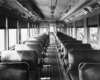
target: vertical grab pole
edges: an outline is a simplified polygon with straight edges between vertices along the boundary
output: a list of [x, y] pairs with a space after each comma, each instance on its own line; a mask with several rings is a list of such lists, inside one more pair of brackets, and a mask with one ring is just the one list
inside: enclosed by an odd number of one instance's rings
[[88, 24], [88, 18], [85, 18], [84, 21], [84, 39], [83, 43], [88, 43], [89, 41], [89, 36], [90, 38], [89, 32], [90, 34], [89, 28], [87, 24]]
[[17, 19], [17, 30], [16, 34], [17, 44], [20, 44], [21, 38], [21, 32], [19, 24], [19, 21]]
[[27, 35], [29, 35], [27, 37], [29, 40], [30, 36], [30, 26], [29, 21], [27, 25], [28, 27], [28, 31]]
[[100, 50], [100, 14], [98, 14], [98, 46]]
[[9, 35], [8, 22], [8, 17], [6, 17], [6, 22], [5, 27], [6, 25], [5, 32], [5, 50], [9, 50]]
[[34, 36], [33, 33], [33, 22], [32, 25], [32, 38]]

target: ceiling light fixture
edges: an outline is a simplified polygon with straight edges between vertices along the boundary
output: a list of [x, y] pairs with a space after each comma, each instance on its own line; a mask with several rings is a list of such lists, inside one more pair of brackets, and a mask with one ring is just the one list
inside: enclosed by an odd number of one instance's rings
[[57, 0], [51, 0], [51, 20], [54, 16], [54, 12], [57, 4]]

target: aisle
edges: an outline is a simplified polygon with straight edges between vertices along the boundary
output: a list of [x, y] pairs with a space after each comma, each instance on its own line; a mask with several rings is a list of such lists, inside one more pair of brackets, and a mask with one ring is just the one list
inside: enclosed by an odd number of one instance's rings
[[45, 64], [42, 71], [42, 76], [41, 80], [65, 80], [65, 78], [63, 74], [62, 68], [60, 62], [57, 51], [56, 46], [55, 40], [53, 36], [51, 36], [50, 39], [50, 46], [49, 46], [47, 51], [45, 61], [44, 59]]

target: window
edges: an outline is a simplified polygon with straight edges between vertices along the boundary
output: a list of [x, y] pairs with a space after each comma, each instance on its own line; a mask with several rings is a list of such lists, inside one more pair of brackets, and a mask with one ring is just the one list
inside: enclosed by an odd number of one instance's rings
[[54, 32], [54, 27], [52, 26], [50, 26], [50, 32]]
[[43, 32], [43, 28], [40, 28], [40, 34], [44, 33]]
[[60, 31], [60, 28], [57, 28], [57, 31]]
[[84, 36], [84, 28], [77, 28], [77, 39], [79, 40], [83, 40]]
[[43, 28], [43, 33], [46, 33], [47, 32], [47, 28]]
[[5, 49], [4, 46], [4, 41], [5, 43], [4, 36], [4, 30], [2, 29], [0, 29], [0, 51], [4, 50]]
[[90, 28], [90, 41], [97, 41], [98, 39], [98, 28]]
[[21, 40], [22, 42], [26, 40], [27, 40], [27, 35], [28, 37], [27, 32], [28, 32], [27, 29], [21, 29]]
[[11, 47], [16, 44], [16, 29], [9, 29], [9, 47]]
[[33, 38], [35, 36], [36, 32], [35, 33], [35, 28], [33, 28]]

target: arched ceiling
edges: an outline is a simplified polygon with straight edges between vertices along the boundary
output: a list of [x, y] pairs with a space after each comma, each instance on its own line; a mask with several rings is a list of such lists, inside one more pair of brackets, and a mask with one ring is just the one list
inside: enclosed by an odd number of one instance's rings
[[57, 20], [57, 21], [66, 19], [71, 13], [71, 16], [73, 12], [74, 13], [82, 7], [86, 5], [87, 2], [91, 3], [89, 2], [94, 1], [98, 1], [96, 0], [1, 0], [0, 3], [1, 7], [6, 7], [7, 9], [9, 4], [11, 7], [8, 7], [11, 8], [12, 11], [22, 13], [20, 14], [24, 14], [23, 16], [27, 18], [32, 18], [32, 20], [37, 20], [35, 21], [39, 20], [42, 20], [47, 21], [45, 20], [50, 20], [54, 21], [52, 20]]
[[[72, 6], [76, 4], [79, 0], [34, 0], [37, 4], [37, 5], [44, 15], [45, 16], [45, 20], [52, 20], [50, 19], [56, 20], [54, 19], [59, 20], [60, 19], [63, 12], [64, 12]], [[54, 13], [52, 16], [51, 10], [52, 12], [52, 6], [55, 6]], [[70, 5], [71, 5], [71, 6], [70, 7]]]
[[19, 2], [25, 7], [29, 9], [28, 10], [32, 11], [31, 12], [35, 11], [43, 20], [60, 20], [61, 17], [63, 13], [67, 13], [67, 11], [68, 11], [80, 0], [16, 0]]

